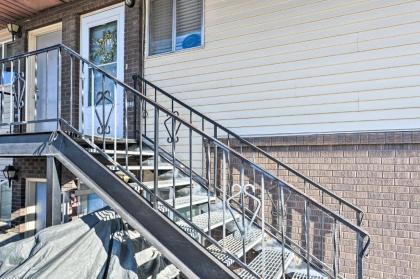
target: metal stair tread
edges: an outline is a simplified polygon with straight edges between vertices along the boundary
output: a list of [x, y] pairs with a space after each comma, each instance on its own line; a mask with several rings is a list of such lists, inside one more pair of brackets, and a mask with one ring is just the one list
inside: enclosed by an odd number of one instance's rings
[[[190, 196], [186, 196], [182, 197], [179, 197], [175, 199], [175, 209], [179, 209], [188, 207], [190, 204]], [[208, 202], [208, 196], [202, 195], [192, 195], [192, 205], [194, 205], [206, 203]], [[173, 204], [173, 200], [172, 199], [168, 199], [164, 201], [171, 205]], [[210, 197], [210, 201], [214, 201], [215, 199], [215, 197]]]
[[[129, 151], [121, 150], [116, 150], [116, 152], [113, 152], [115, 151], [111, 149], [108, 149], [104, 150], [104, 152], [112, 157], [115, 153], [119, 156], [121, 155], [122, 156], [126, 155], [131, 156], [138, 156], [140, 155], [140, 151], [138, 150], [127, 150]], [[154, 154], [154, 152], [152, 150], [148, 149], [143, 149], [142, 152], [142, 156], [153, 156]], [[91, 148], [87, 148], [88, 152], [93, 153], [100, 153], [95, 149]]]
[[[243, 250], [242, 248], [243, 244], [243, 240], [240, 238], [236, 238], [234, 234], [232, 233], [219, 241], [218, 244], [231, 253], [236, 255], [239, 258], [243, 256]], [[257, 245], [261, 240], [262, 233], [261, 229], [257, 228], [252, 228], [246, 241], [245, 242], [245, 253]], [[229, 257], [221, 250], [214, 244], [206, 248], [213, 254], [221, 261], [228, 266], [232, 265], [235, 262]]]
[[[292, 277], [290, 278], [293, 279], [307, 279], [308, 277], [306, 272], [294, 272]], [[310, 279], [325, 279], [329, 277], [317, 275], [311, 275], [310, 273], [309, 278]]]
[[[264, 274], [264, 279], [279, 279], [282, 275], [282, 249], [273, 247], [266, 247], [263, 253], [262, 252], [254, 259], [248, 264], [248, 267], [258, 274]], [[285, 261], [285, 270], [289, 266], [293, 259], [294, 255], [289, 249], [285, 249], [285, 253], [284, 257]], [[242, 270], [239, 274], [240, 277], [244, 279], [250, 279], [255, 277], [250, 274], [245, 270]]]
[[[173, 168], [173, 166], [169, 164], [161, 164], [158, 166], [158, 170], [172, 170]], [[140, 165], [129, 165], [127, 168], [130, 171], [139, 171], [140, 169]], [[141, 167], [141, 168], [143, 171], [150, 170], [154, 170], [154, 166], [150, 166], [146, 165]], [[117, 168], [113, 165], [108, 165], [109, 168], [113, 170], [117, 170]], [[123, 164], [122, 166], [124, 168], [126, 168]]]
[[[184, 177], [186, 178], [176, 178], [175, 181], [175, 186], [177, 187], [190, 185], [190, 178], [188, 177]], [[158, 181], [158, 187], [159, 189], [173, 187], [173, 180], [171, 179], [167, 179], [169, 180], [162, 180]], [[148, 182], [143, 182], [143, 183], [146, 187], [150, 189], [154, 189], [154, 181], [146, 181]], [[138, 184], [136, 183], [130, 183], [131, 186], [135, 186]]]
[[[205, 232], [209, 231], [208, 222], [208, 216], [209, 216], [208, 212], [202, 214], [194, 216], [192, 219], [192, 223], [198, 227], [200, 229]], [[223, 225], [223, 211], [221, 210], [217, 210], [219, 211], [214, 211], [210, 212], [210, 229], [213, 229]], [[193, 229], [186, 223], [182, 220], [177, 222], [177, 225], [181, 227]], [[225, 215], [225, 223], [232, 221], [233, 221], [233, 217], [230, 213], [226, 212]], [[235, 213], [235, 218], [239, 218], [239, 214]]]

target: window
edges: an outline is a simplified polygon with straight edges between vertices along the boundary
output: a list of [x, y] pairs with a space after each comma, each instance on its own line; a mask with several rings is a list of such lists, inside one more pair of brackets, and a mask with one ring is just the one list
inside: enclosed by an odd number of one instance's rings
[[149, 55], [153, 55], [158, 54], [177, 51], [202, 46], [203, 36], [202, 32], [203, 20], [203, 0], [150, 0], [149, 35]]
[[[3, 85], [7, 85], [11, 83], [12, 75], [11, 70], [12, 70], [10, 61], [9, 63], [5, 63], [2, 65], [0, 65], [0, 84]], [[2, 59], [10, 57], [14, 55], [14, 51], [13, 44], [10, 42], [0, 42], [0, 59]], [[4, 68], [4, 69], [1, 68], [5, 67]]]

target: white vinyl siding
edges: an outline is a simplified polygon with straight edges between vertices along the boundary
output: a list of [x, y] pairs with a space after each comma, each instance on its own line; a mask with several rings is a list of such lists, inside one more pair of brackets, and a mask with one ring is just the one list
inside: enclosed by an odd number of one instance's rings
[[420, 1], [334, 1], [302, 0], [298, 1], [205, 0], [205, 48], [189, 52], [147, 58], [145, 64], [145, 77], [183, 101], [242, 135], [248, 136], [345, 132], [377, 130], [411, 129], [420, 128]]

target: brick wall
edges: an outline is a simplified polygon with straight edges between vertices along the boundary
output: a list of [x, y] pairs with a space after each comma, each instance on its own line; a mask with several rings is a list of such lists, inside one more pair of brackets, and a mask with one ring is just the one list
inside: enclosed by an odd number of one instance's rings
[[[81, 15], [124, 1], [118, 0], [77, 0], [41, 12], [31, 18], [22, 20], [20, 24], [22, 27], [22, 37], [17, 39], [14, 44], [15, 53], [18, 54], [26, 52], [28, 48], [28, 43], [27, 39], [29, 31], [62, 21], [62, 43], [79, 53], [80, 47], [80, 17]], [[132, 8], [125, 7], [125, 56], [124, 60], [125, 78], [125, 82], [132, 85], [132, 74], [137, 74], [142, 72], [142, 63], [143, 47], [141, 43], [141, 35], [142, 1], [136, 1], [136, 5]], [[12, 212], [12, 218], [14, 218], [14, 225], [20, 225], [24, 221], [25, 191], [25, 177], [38, 178], [45, 178], [45, 170], [46, 164], [44, 159], [34, 158], [15, 158], [13, 164], [19, 168], [19, 180], [13, 190]], [[63, 117], [68, 120], [70, 113], [70, 77], [69, 56], [63, 56], [63, 61], [61, 107]], [[79, 71], [79, 67], [76, 63], [73, 68], [73, 90], [74, 94], [73, 103], [73, 122], [77, 128], [79, 112], [79, 86], [78, 81]], [[22, 226], [18, 226], [19, 231], [22, 231]], [[133, 119], [130, 114], [128, 119]]]
[[[372, 236], [372, 245], [364, 269], [366, 278], [405, 278], [409, 279], [420, 278], [420, 140], [420, 132], [391, 132], [383, 133], [343, 134], [260, 138], [250, 139], [276, 157], [363, 209], [366, 214], [364, 219], [363, 226]], [[353, 251], [348, 251], [353, 243], [343, 238], [341, 270], [349, 274], [354, 273], [354, 265], [353, 256], [347, 257]], [[296, 204], [287, 204], [293, 213], [288, 215], [288, 219], [294, 218], [294, 226], [302, 226], [302, 205]], [[324, 255], [319, 255], [319, 241], [313, 241], [311, 249], [321, 257], [329, 257], [329, 251], [323, 251]], [[331, 242], [331, 227], [327, 224], [325, 241]], [[311, 215], [311, 228], [319, 226], [319, 219]], [[260, 164], [269, 169], [276, 169], [268, 164], [265, 160], [261, 160]], [[281, 177], [287, 181], [293, 181], [292, 177], [284, 172]], [[313, 191], [310, 196], [320, 199], [319, 192]], [[324, 247], [331, 249], [331, 245], [327, 243]], [[302, 185], [293, 184], [301, 189]]]
[[46, 158], [29, 157], [27, 158], [22, 158], [14, 159], [13, 164], [18, 170], [18, 180], [13, 182], [12, 195], [12, 224], [17, 232], [25, 232], [24, 223], [26, 214], [25, 205], [25, 198], [26, 178], [46, 178]]

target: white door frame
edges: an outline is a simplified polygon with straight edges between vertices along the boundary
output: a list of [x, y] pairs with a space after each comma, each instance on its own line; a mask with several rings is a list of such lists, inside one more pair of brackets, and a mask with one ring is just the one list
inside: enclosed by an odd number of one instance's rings
[[[124, 40], [125, 36], [125, 7], [124, 3], [119, 3], [81, 16], [80, 27], [80, 50], [81, 56], [88, 60], [89, 60], [89, 28], [105, 24], [113, 21], [117, 21], [117, 79], [124, 80], [124, 48], [125, 44]], [[118, 127], [122, 128], [122, 119], [123, 115], [122, 106], [122, 90], [118, 90], [117, 95], [117, 101], [116, 108], [119, 113]], [[81, 107], [79, 118], [79, 127], [83, 127], [81, 122], [84, 118], [85, 124], [95, 122], [96, 126], [96, 116], [92, 122], [92, 114], [90, 111], [85, 113], [83, 118], [82, 117], [82, 110], [86, 108]], [[80, 104], [84, 104], [87, 109], [87, 102], [82, 102], [82, 96], [79, 97]], [[85, 68], [85, 82], [89, 80], [88, 73]], [[114, 136], [112, 131], [110, 136]], [[84, 131], [90, 134], [90, 131]], [[88, 95], [86, 92], [85, 99]], [[85, 88], [89, 88], [89, 86], [85, 86]], [[110, 120], [113, 120], [113, 115]], [[118, 129], [119, 134], [121, 129]], [[118, 135], [121, 136], [122, 132]]]
[[43, 178], [26, 178], [25, 193], [25, 229], [24, 236], [27, 237], [31, 236], [36, 229], [36, 183], [47, 183], [47, 179]]
[[[26, 94], [25, 99], [25, 103], [28, 109], [24, 110], [26, 111], [25, 119], [29, 120], [33, 120], [35, 116], [34, 114], [35, 98], [35, 73], [34, 69], [35, 65], [34, 57], [27, 58], [26, 78], [27, 76], [27, 90], [28, 94]], [[29, 31], [28, 34], [28, 51], [35, 51], [37, 46], [36, 47], [36, 42], [37, 37], [53, 32], [60, 31], [62, 30], [62, 22], [57, 22], [59, 23], [52, 24], [44, 27]], [[28, 125], [27, 129], [33, 131], [35, 126], [32, 125]]]

